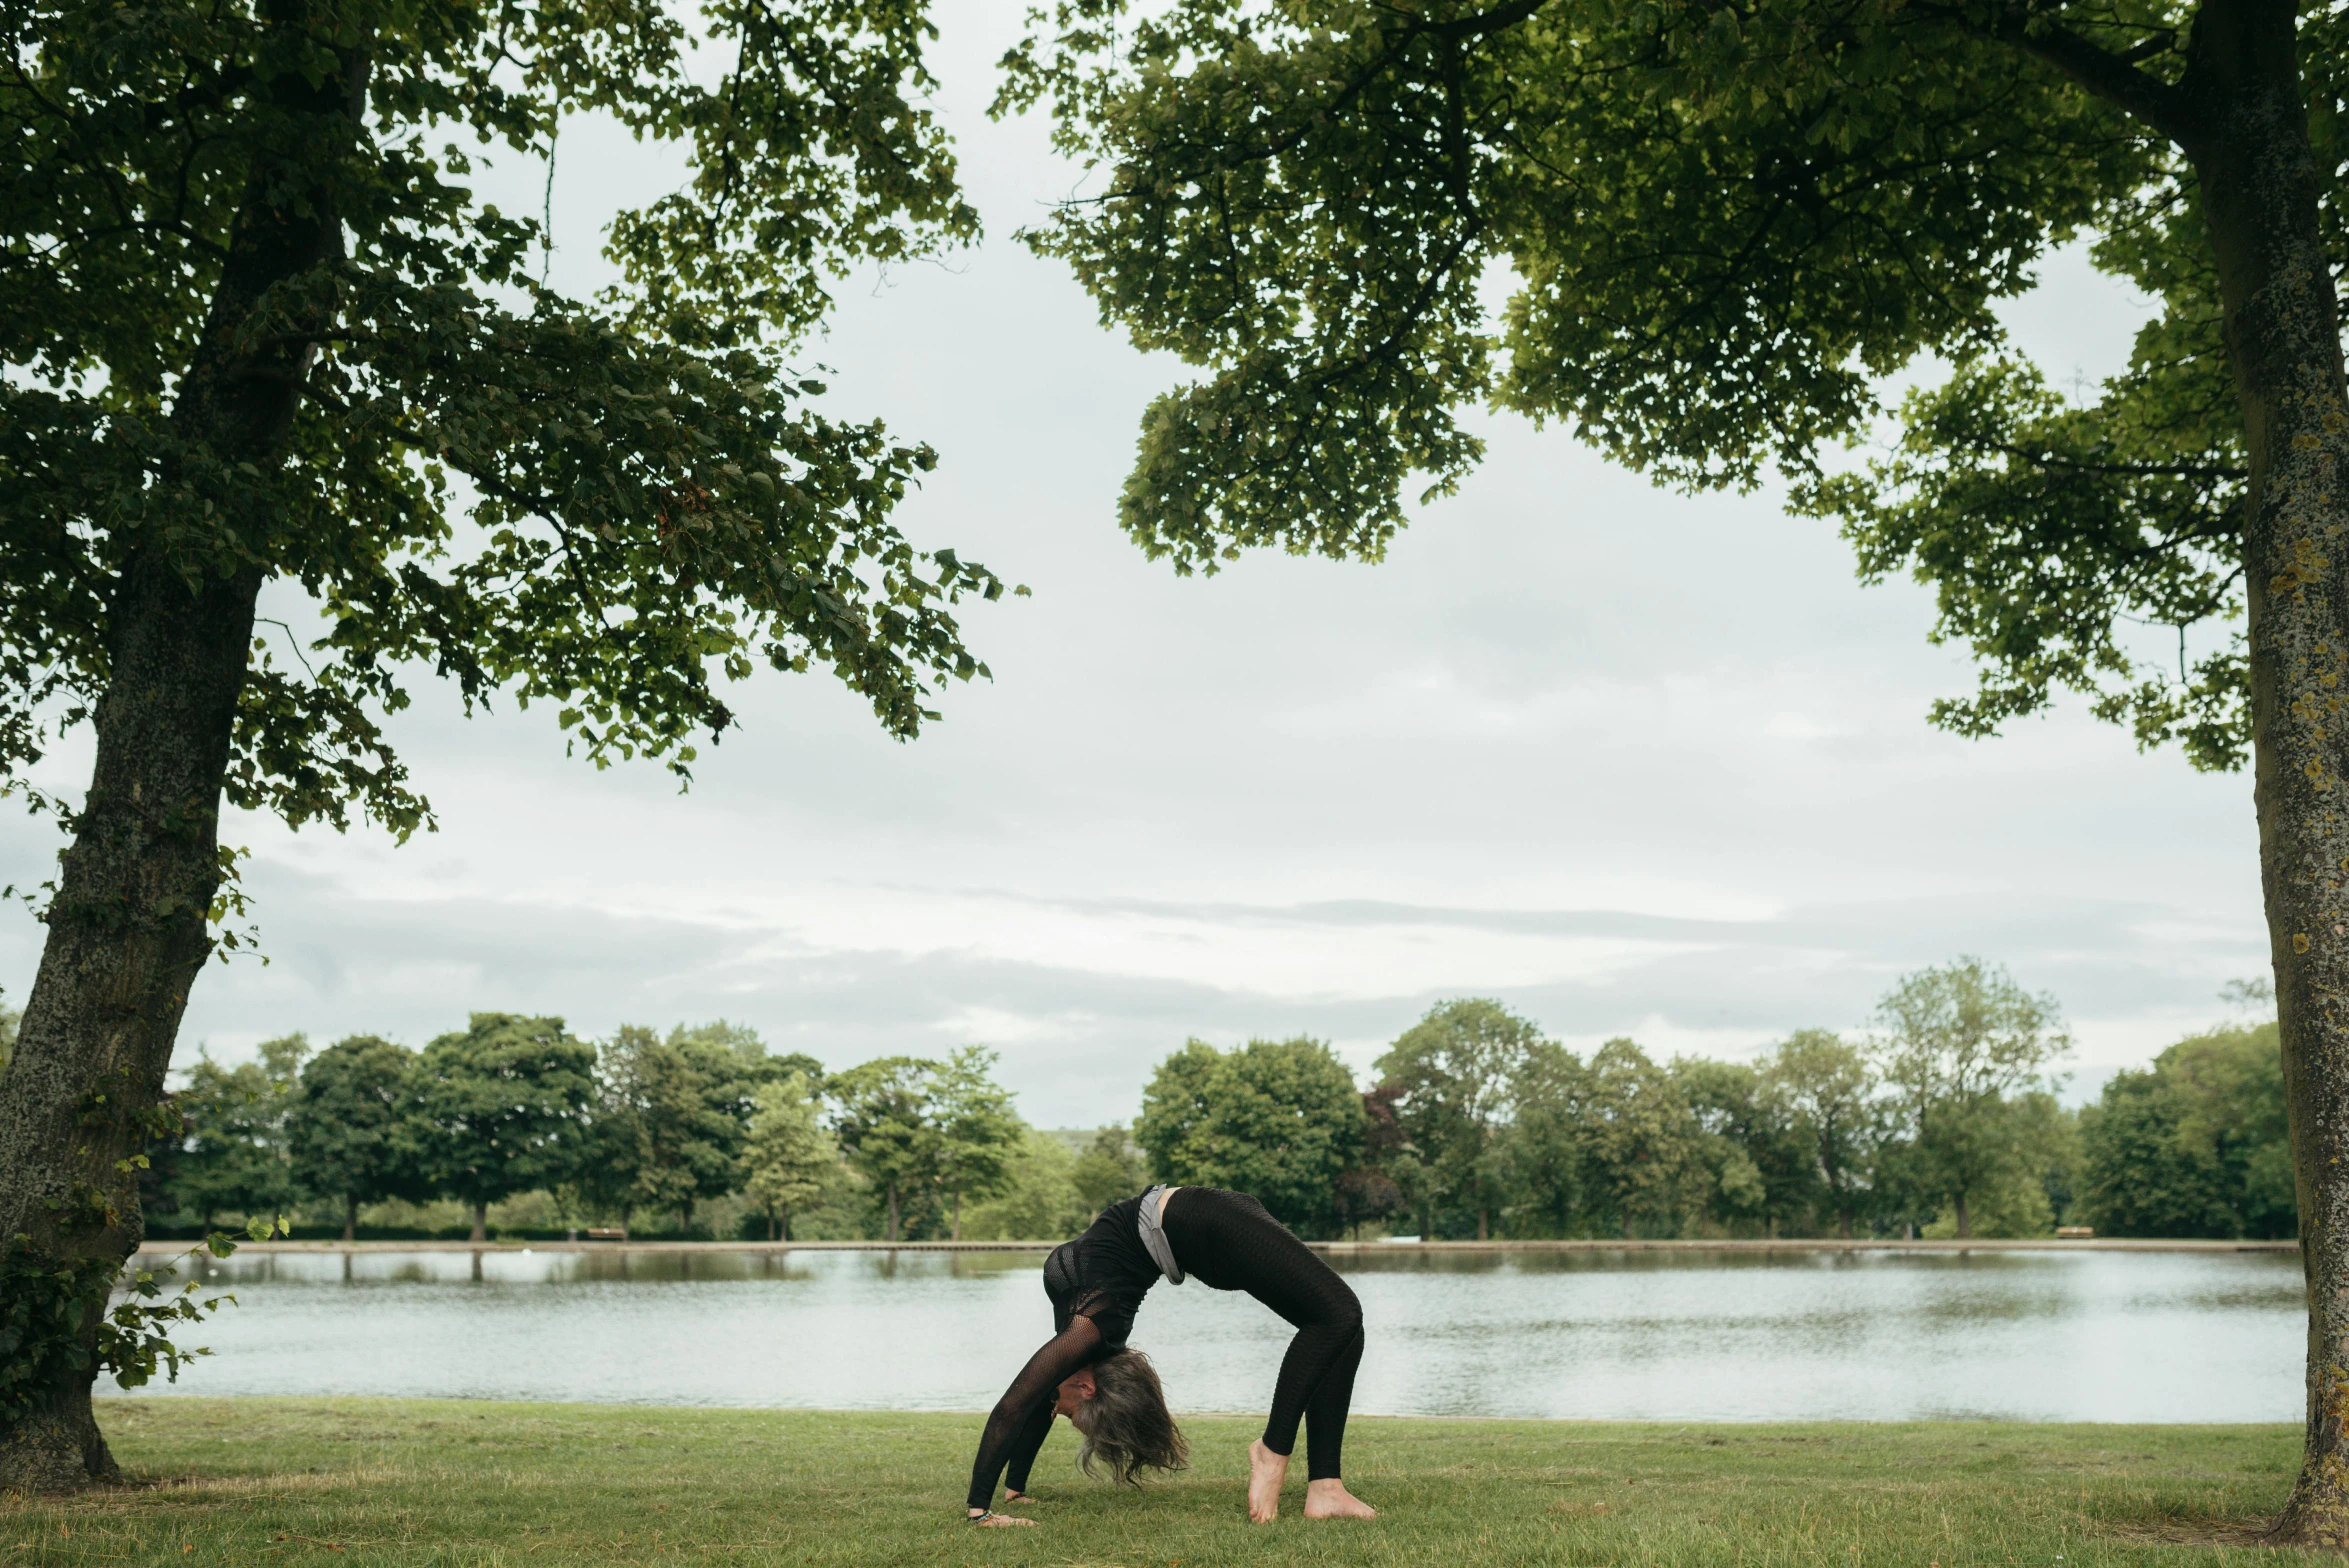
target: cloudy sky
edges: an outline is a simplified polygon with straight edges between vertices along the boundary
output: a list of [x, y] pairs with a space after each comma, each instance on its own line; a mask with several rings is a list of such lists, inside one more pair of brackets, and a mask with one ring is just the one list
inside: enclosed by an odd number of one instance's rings
[[[599, 772], [571, 760], [541, 713], [466, 720], [430, 685], [396, 730], [443, 828], [409, 845], [237, 820], [267, 963], [214, 965], [193, 996], [180, 1051], [236, 1059], [270, 1034], [375, 1031], [418, 1044], [479, 1008], [561, 1013], [581, 1033], [727, 1016], [832, 1064], [986, 1042], [1032, 1121], [1063, 1126], [1130, 1118], [1151, 1065], [1187, 1037], [1322, 1036], [1359, 1067], [1440, 997], [1495, 995], [1578, 1048], [1627, 1033], [1655, 1051], [1744, 1056], [1799, 1026], [1858, 1028], [1897, 974], [1970, 951], [2057, 995], [2075, 1032], [2075, 1093], [2222, 1013], [2220, 986], [2264, 968], [2249, 780], [2202, 776], [2071, 709], [1979, 744], [1928, 729], [1927, 704], [1970, 683], [1962, 653], [1928, 645], [1929, 603], [1912, 585], [1862, 588], [1830, 526], [1783, 516], [1771, 495], [1688, 498], [1654, 490], [1553, 432], [1492, 420], [1490, 460], [1458, 497], [1427, 508], [1380, 567], [1255, 555], [1214, 580], [1179, 580], [1128, 545], [1112, 519], [1143, 403], [1182, 372], [1107, 335], [1075, 284], [1009, 238], [1076, 183], [1032, 122], [993, 126], [981, 111], [1022, 5], [992, 0], [945, 9], [941, 102], [990, 237], [954, 262], [844, 283], [832, 332], [807, 355], [834, 367], [832, 405], [935, 444], [943, 461], [901, 520], [925, 546], [951, 545], [1035, 591], [970, 613], [966, 632], [995, 678], [945, 695], [945, 723], [901, 746], [827, 676], [762, 677], [738, 692], [743, 729], [706, 754], [690, 794], [650, 767]], [[675, 179], [668, 159], [584, 122], [566, 128], [553, 189], [557, 282], [592, 287], [605, 217]], [[2061, 257], [2010, 319], [2059, 381], [2116, 367], [2135, 319], [2128, 299]], [[38, 823], [0, 820], [0, 880], [39, 880], [55, 847]], [[0, 985], [20, 1005], [37, 959], [39, 927], [18, 913], [0, 927]], [[544, 167], [505, 171], [504, 200], [536, 208]], [[76, 783], [87, 750], [66, 748], [48, 778]]]

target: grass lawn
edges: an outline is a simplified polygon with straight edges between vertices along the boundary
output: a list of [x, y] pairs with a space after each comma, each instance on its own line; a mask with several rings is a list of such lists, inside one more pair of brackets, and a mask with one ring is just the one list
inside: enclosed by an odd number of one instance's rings
[[1037, 1464], [1039, 1529], [979, 1531], [957, 1522], [978, 1417], [402, 1401], [153, 1397], [103, 1400], [100, 1414], [119, 1460], [143, 1485], [58, 1499], [0, 1501], [0, 1564], [167, 1564], [1004, 1563], [1214, 1568], [1226, 1564], [1894, 1564], [1941, 1568], [1972, 1564], [2289, 1563], [2316, 1559], [2243, 1551], [2248, 1529], [2280, 1505], [2296, 1459], [2296, 1428], [1923, 1424], [1699, 1425], [1356, 1418], [1349, 1435], [1349, 1484], [1387, 1515], [1376, 1523], [1302, 1520], [1302, 1445], [1281, 1521], [1252, 1528], [1242, 1510], [1243, 1449], [1255, 1423], [1226, 1417], [1188, 1421], [1197, 1468], [1134, 1493], [1083, 1480], [1063, 1428]]

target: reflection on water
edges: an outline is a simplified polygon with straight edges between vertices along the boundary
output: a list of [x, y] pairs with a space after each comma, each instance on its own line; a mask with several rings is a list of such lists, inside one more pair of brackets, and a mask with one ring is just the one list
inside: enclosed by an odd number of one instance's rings
[[[2286, 1421], [2299, 1415], [2303, 1316], [2298, 1259], [2283, 1254], [1993, 1253], [1431, 1253], [1402, 1248], [1332, 1258], [1362, 1297], [1370, 1333], [1355, 1408], [1376, 1413], [1729, 1419], [1980, 1417], [2116, 1421]], [[348, 1393], [837, 1408], [984, 1409], [1050, 1329], [1037, 1253], [491, 1252], [250, 1253], [201, 1265], [205, 1282], [234, 1288], [241, 1303], [194, 1336], [216, 1349], [176, 1385], [183, 1393]], [[1250, 1411], [1266, 1399], [1288, 1331], [1253, 1301], [1193, 1285], [1152, 1291], [1133, 1339], [1153, 1353], [1180, 1408]]]

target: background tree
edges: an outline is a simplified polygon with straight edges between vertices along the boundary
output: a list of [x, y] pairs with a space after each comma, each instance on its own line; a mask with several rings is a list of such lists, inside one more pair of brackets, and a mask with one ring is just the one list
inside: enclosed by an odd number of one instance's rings
[[885, 1240], [900, 1240], [906, 1194], [927, 1192], [934, 1184], [939, 1155], [939, 1135], [931, 1101], [937, 1062], [897, 1055], [868, 1062], [834, 1075], [827, 1083], [826, 1094], [835, 1106], [831, 1131], [855, 1168], [885, 1194]]
[[1679, 1056], [1669, 1069], [1701, 1135], [1698, 1158], [1708, 1172], [1710, 1218], [1725, 1231], [1757, 1229], [1774, 1238], [1782, 1227], [1806, 1224], [1820, 1196], [1812, 1139], [1806, 1136], [1790, 1102], [1779, 1093], [1775, 1081], [1754, 1065]]
[[1340, 1175], [1335, 1186], [1337, 1218], [1359, 1241], [1362, 1225], [1412, 1211], [1412, 1196], [1403, 1179], [1416, 1176], [1418, 1158], [1395, 1106], [1401, 1092], [1392, 1085], [1382, 1084], [1362, 1095], [1363, 1140], [1359, 1164]]
[[755, 1035], [720, 1024], [692, 1031], [678, 1025], [666, 1039], [640, 1026], [623, 1026], [600, 1052], [598, 1102], [592, 1136], [596, 1156], [587, 1191], [624, 1212], [642, 1208], [675, 1214], [680, 1235], [690, 1233], [696, 1203], [734, 1191], [758, 1088], [771, 1077], [769, 1062]]
[[1275, 1217], [1307, 1238], [1332, 1235], [1338, 1225], [1335, 1182], [1358, 1158], [1363, 1136], [1361, 1102], [1351, 1074], [1322, 1041], [1300, 1037], [1280, 1042], [1253, 1040], [1228, 1054], [1196, 1039], [1161, 1063], [1146, 1089], [1135, 1133], [1159, 1179], [1174, 1183], [1222, 1186], [1256, 1196]]
[[[2349, 993], [2349, 823], [2337, 809], [2349, 731], [2335, 688], [2349, 659], [2348, 402], [2335, 283], [2349, 259], [2338, 108], [2349, 87], [2349, 30], [2335, 11], [2272, 0], [1987, 0], [1856, 9], [1815, 0], [1731, 11], [1705, 0], [1441, 0], [1419, 7], [1060, 0], [1011, 62], [1002, 108], [1051, 99], [1062, 146], [1106, 172], [1033, 240], [1065, 260], [1136, 343], [1207, 368], [1149, 408], [1120, 518], [1145, 550], [1202, 571], [1251, 544], [1377, 559], [1403, 518], [1404, 494], [1449, 491], [1482, 452], [1457, 411], [1480, 401], [1563, 422], [1616, 458], [1680, 486], [1751, 485], [1776, 466], [1804, 509], [1842, 519], [1869, 578], [1909, 569], [1939, 592], [1938, 637], [1969, 642], [1982, 668], [1977, 691], [1935, 706], [1938, 723], [1982, 735], [2072, 689], [2147, 745], [2175, 740], [2200, 767], [2257, 759], [2262, 861], [2312, 1317], [2305, 1458], [2279, 1537], [2320, 1544], [2349, 1540], [2349, 1015], [2328, 999]], [[2090, 394], [2064, 398], [2005, 344], [1994, 304], [2031, 286], [2038, 257], [2085, 231], [2095, 263], [2151, 301], [2129, 368]], [[1821, 449], [1870, 432], [1882, 379], [1933, 354], [1956, 371], [1908, 401], [1902, 450], [1886, 462], [1830, 474]], [[1486, 293], [1505, 267], [1514, 293], [1492, 323]]]
[[288, 1116], [297, 1099], [301, 1063], [308, 1050], [305, 1038], [298, 1034], [265, 1041], [258, 1049], [259, 1060], [224, 1069], [204, 1052], [189, 1070], [187, 1082], [174, 1099], [184, 1129], [173, 1175], [172, 1193], [176, 1206], [196, 1216], [201, 1227], [210, 1231], [215, 1217], [227, 1212], [267, 1217], [292, 1208], [301, 1195], [288, 1146]]
[[1579, 1058], [1555, 1042], [1543, 1042], [1528, 1053], [1514, 1091], [1515, 1117], [1508, 1131], [1506, 1154], [1513, 1197], [1512, 1234], [1563, 1237], [1585, 1234], [1595, 1203], [1584, 1191], [1585, 1178], [1598, 1174], [1587, 1158], [1586, 1127], [1594, 1115], [1591, 1075]]
[[1587, 1213], [1629, 1239], [1642, 1229], [1676, 1235], [1692, 1199], [1701, 1202], [1709, 1178], [1700, 1159], [1701, 1132], [1674, 1078], [1626, 1037], [1607, 1041], [1589, 1061], [1582, 1099], [1583, 1115], [1576, 1128], [1580, 1190]]
[[[562, 7], [464, 0], [164, 0], [132, 10], [86, 0], [26, 0], [0, 20], [0, 447], [0, 778], [21, 789], [59, 720], [93, 725], [96, 761], [82, 799], [56, 802], [71, 836], [47, 910], [44, 953], [0, 1099], [0, 1240], [31, 1274], [103, 1280], [141, 1235], [131, 1157], [149, 1137], [186, 999], [236, 898], [216, 831], [221, 800], [300, 824], [372, 819], [402, 838], [432, 819], [383, 726], [425, 669], [450, 678], [467, 713], [497, 694], [545, 705], [593, 761], [644, 755], [688, 771], [696, 732], [734, 723], [719, 687], [756, 669], [830, 666], [899, 737], [918, 731], [934, 684], [981, 673], [952, 619], [955, 600], [1001, 584], [951, 551], [917, 552], [888, 519], [930, 452], [812, 410], [820, 389], [784, 358], [826, 312], [825, 279], [859, 260], [918, 257], [977, 232], [927, 101], [921, 0]], [[682, 188], [613, 222], [607, 251], [621, 277], [594, 305], [563, 298], [532, 277], [539, 228], [479, 202], [466, 184], [472, 140], [535, 157], [569, 111], [592, 111], [673, 148]], [[45, 1401], [0, 1429], [0, 1488], [64, 1485], [113, 1470], [77, 1376], [42, 1367]], [[263, 625], [254, 610], [264, 586], [303, 609]]]
[[1880, 1119], [1874, 1101], [1874, 1086], [1864, 1053], [1827, 1030], [1801, 1030], [1771, 1049], [1756, 1065], [1791, 1113], [1802, 1136], [1808, 1140], [1811, 1164], [1823, 1208], [1834, 1217], [1838, 1236], [1848, 1239], [1866, 1187]]
[[954, 1052], [934, 1075], [931, 1110], [937, 1127], [935, 1182], [952, 1201], [951, 1239], [960, 1240], [962, 1208], [966, 1197], [984, 1200], [1005, 1189], [1013, 1161], [1028, 1129], [1014, 1109], [1012, 1095], [991, 1079], [996, 1053], [981, 1046], [968, 1046]]
[[1493, 1000], [1472, 998], [1437, 1003], [1422, 1020], [1401, 1035], [1375, 1065], [1383, 1086], [1393, 1086], [1395, 1112], [1436, 1193], [1475, 1214], [1477, 1240], [1491, 1236], [1491, 1213], [1505, 1198], [1501, 1142], [1511, 1111], [1511, 1096], [1531, 1050], [1542, 1041], [1539, 1029]]
[[1149, 1182], [1141, 1158], [1126, 1128], [1114, 1123], [1099, 1130], [1086, 1150], [1076, 1158], [1070, 1176], [1089, 1218], [1111, 1202], [1143, 1191]]
[[803, 1053], [771, 1053], [756, 1028], [719, 1019], [702, 1025], [675, 1025], [668, 1039], [681, 1048], [704, 1048], [729, 1053], [733, 1059], [730, 1075], [755, 1085], [779, 1081], [796, 1071], [811, 1084], [821, 1084], [824, 1074], [821, 1063]]
[[1970, 1205], [1995, 1186], [2014, 1179], [2036, 1154], [2030, 1117], [2018, 1101], [2046, 1081], [2047, 1068], [2070, 1049], [2052, 998], [2025, 993], [2006, 973], [1975, 958], [1905, 976], [1878, 1004], [1880, 1032], [1872, 1047], [1878, 1072], [1891, 1092], [1915, 1152], [1917, 1176], [1933, 1199], [1950, 1205], [1956, 1237], [1972, 1236]]
[[[1026, 1127], [1006, 1158], [1004, 1175], [993, 1196], [973, 1204], [964, 1217], [961, 1234], [968, 1239], [1057, 1241], [1079, 1234], [1099, 1211], [1085, 1201], [1076, 1176], [1086, 1157], [1074, 1154], [1060, 1137]], [[1128, 1187], [1116, 1195], [1130, 1196], [1140, 1188]]]
[[2193, 1036], [2165, 1049], [2147, 1070], [2117, 1072], [2082, 1118], [2083, 1174], [2081, 1212], [2102, 1233], [2124, 1236], [2283, 1239], [2295, 1235], [2296, 1225], [2284, 1091], [2275, 1028], [2272, 1023]]
[[1225, 1063], [1222, 1051], [1195, 1037], [1160, 1063], [1144, 1088], [1140, 1113], [1134, 1123], [1134, 1137], [1148, 1158], [1153, 1178], [1164, 1182], [1205, 1181], [1199, 1173], [1220, 1166], [1219, 1121]]
[[485, 1241], [487, 1205], [515, 1194], [550, 1185], [570, 1174], [579, 1156], [595, 1097], [596, 1047], [569, 1035], [561, 1018], [475, 1012], [466, 1031], [441, 1035], [427, 1044], [420, 1056], [417, 1128], [419, 1171], [433, 1189], [470, 1208], [472, 1241]]
[[301, 1069], [299, 1087], [287, 1114], [287, 1146], [295, 1181], [304, 1192], [339, 1199], [344, 1210], [343, 1240], [354, 1241], [359, 1207], [393, 1197], [422, 1195], [413, 1158], [415, 1141], [410, 1124], [418, 1112], [418, 1064], [415, 1052], [372, 1035], [354, 1035], [323, 1049]]
[[815, 1200], [823, 1192], [826, 1178], [840, 1160], [839, 1147], [821, 1125], [822, 1108], [806, 1075], [793, 1070], [781, 1079], [759, 1085], [741, 1157], [741, 1191], [767, 1216], [769, 1240], [788, 1240], [791, 1211]]

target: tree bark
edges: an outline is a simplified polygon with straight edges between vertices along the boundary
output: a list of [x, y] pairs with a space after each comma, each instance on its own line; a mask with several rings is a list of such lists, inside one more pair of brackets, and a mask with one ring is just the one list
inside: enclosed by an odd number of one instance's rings
[[1478, 1211], [1478, 1223], [1477, 1238], [1480, 1243], [1489, 1240], [1489, 1211], [1481, 1207]]
[[2280, 1540], [2314, 1546], [2349, 1547], [2349, 1215], [2349, 898], [2349, 714], [2349, 536], [2349, 386], [2345, 386], [2332, 274], [2319, 219], [2320, 174], [2309, 143], [2291, 0], [2209, 0], [2195, 18], [2181, 92], [2191, 114], [2182, 143], [2191, 161], [2218, 271], [2226, 347], [2243, 415], [2250, 467], [2244, 533], [2256, 802], [2309, 1309], [2304, 1462], [2275, 1534]]
[[1953, 1203], [1956, 1227], [1956, 1236], [1960, 1239], [1971, 1239], [1970, 1215], [1966, 1195], [1961, 1191], [1954, 1196]]
[[[144, 1236], [131, 1157], [141, 1152], [152, 1129], [188, 989], [211, 951], [207, 917], [219, 880], [215, 817], [252, 622], [254, 581], [211, 583], [195, 593], [149, 548], [132, 560], [118, 589], [111, 682], [97, 713], [98, 750], [93, 778], [46, 917], [49, 933], [0, 1099], [0, 1233], [45, 1256], [122, 1265]], [[25, 1421], [0, 1426], [0, 1490], [44, 1488], [115, 1477], [115, 1468], [89, 1410], [90, 1372], [66, 1375]], [[84, 1347], [95, 1344], [96, 1315], [90, 1313]]]
[[346, 1217], [342, 1240], [347, 1244], [355, 1243], [356, 1219], [359, 1205], [355, 1195], [346, 1194]]
[[473, 1204], [471, 1230], [469, 1239], [472, 1243], [481, 1244], [486, 1243], [486, 1213], [487, 1205], [484, 1201]]
[[[132, 534], [108, 610], [109, 681], [95, 704], [96, 764], [45, 919], [49, 934], [0, 1093], [0, 1236], [41, 1256], [122, 1266], [144, 1235], [132, 1158], [156, 1132], [164, 1082], [189, 989], [211, 951], [208, 916], [220, 883], [216, 819], [250, 647], [261, 569], [186, 558], [160, 533]], [[264, 292], [343, 253], [329, 190], [310, 182], [314, 169], [265, 163], [252, 170], [200, 340], [172, 408], [171, 432], [225, 466], [246, 461], [265, 473], [285, 449], [308, 348], [238, 342]], [[91, 1371], [60, 1375], [24, 1420], [0, 1424], [0, 1491], [47, 1489], [115, 1478], [117, 1471], [90, 1410]], [[351, 52], [341, 81], [282, 75], [269, 88], [272, 112], [306, 115], [347, 137], [359, 125], [366, 57]], [[84, 1348], [94, 1345], [97, 1313], [90, 1313]], [[289, 170], [302, 181], [289, 202]]]
[[887, 1186], [886, 1240], [893, 1244], [899, 1240], [900, 1220], [899, 1193], [896, 1183], [891, 1181]]

